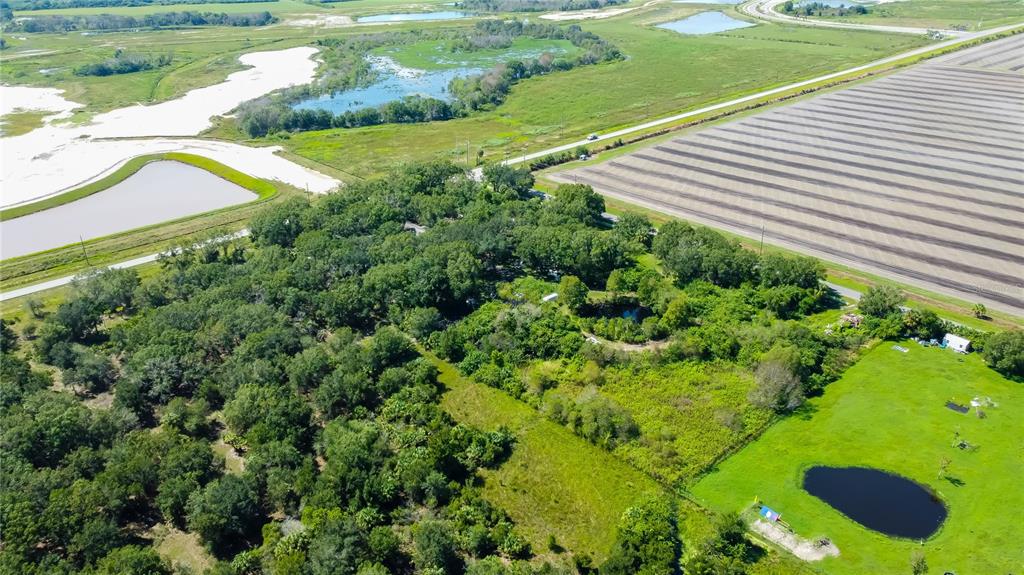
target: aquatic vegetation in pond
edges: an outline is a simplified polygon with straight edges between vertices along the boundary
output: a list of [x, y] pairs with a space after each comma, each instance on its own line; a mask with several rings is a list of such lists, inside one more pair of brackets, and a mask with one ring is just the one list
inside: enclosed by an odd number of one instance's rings
[[868, 528], [890, 536], [925, 540], [937, 531], [947, 516], [947, 511], [943, 503], [927, 488], [909, 479], [873, 468], [816, 466], [807, 470], [804, 476], [803, 487], [807, 492], [822, 500], [854, 521]]
[[428, 71], [401, 67], [391, 58], [379, 56], [370, 58], [378, 77], [371, 85], [303, 100], [294, 105], [292, 109], [324, 109], [336, 114], [371, 107], [375, 107], [410, 96], [418, 96], [447, 101], [454, 100], [448, 91], [449, 84], [453, 79], [481, 73], [483, 69], [466, 67], [448, 68]]
[[440, 11], [436, 12], [414, 13], [397, 13], [358, 17], [357, 22], [362, 23], [396, 22], [415, 21], [449, 20], [467, 18], [469, 14], [457, 11]]
[[714, 11], [700, 13], [680, 20], [660, 24], [656, 27], [674, 31], [681, 34], [694, 35], [710, 34], [729, 30], [755, 26], [756, 24], [733, 18], [721, 12]]

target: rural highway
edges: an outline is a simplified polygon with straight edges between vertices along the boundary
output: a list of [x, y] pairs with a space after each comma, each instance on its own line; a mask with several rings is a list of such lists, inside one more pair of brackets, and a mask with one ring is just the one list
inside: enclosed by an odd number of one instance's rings
[[[778, 12], [774, 9], [788, 0], [754, 0], [741, 5], [737, 8], [743, 13], [754, 18], [778, 22], [820, 27], [860, 30], [865, 30], [881, 32], [923, 35], [929, 32], [929, 29], [921, 28], [839, 22], [812, 19], [792, 16]], [[946, 37], [967, 37], [973, 34], [963, 31], [941, 29], [943, 30], [936, 30]]]
[[[954, 38], [884, 58], [862, 65], [775, 88], [682, 113], [662, 118], [603, 134], [592, 140], [584, 139], [545, 150], [514, 157], [504, 161], [505, 166], [523, 163], [549, 155], [571, 150], [597, 142], [612, 140], [653, 128], [670, 124], [703, 114], [758, 100], [763, 98], [863, 71], [879, 66], [944, 48], [951, 47], [968, 42], [978, 38], [1011, 30], [1023, 26], [1024, 21], [977, 32], [964, 33]], [[888, 27], [878, 26], [858, 25], [867, 30], [883, 29]], [[480, 178], [480, 167], [473, 171], [475, 177]], [[798, 24], [808, 24], [807, 20], [797, 20]]]
[[[1024, 23], [1018, 23], [973, 33], [965, 33], [955, 38], [919, 48], [862, 65], [723, 102], [599, 135], [595, 140], [585, 139], [509, 159], [502, 163], [509, 165], [514, 165], [596, 142], [612, 140], [642, 131], [662, 126], [702, 114], [757, 100], [762, 98], [837, 78], [910, 57], [926, 53], [938, 49], [955, 46], [987, 35], [996, 34], [1019, 27]], [[67, 276], [38, 284], [0, 293], [0, 302], [69, 284], [76, 276]], [[153, 254], [108, 266], [115, 269], [132, 267], [155, 261], [161, 254]], [[471, 174], [478, 179], [482, 177], [481, 168], [476, 168]], [[238, 237], [248, 236], [248, 230], [243, 230]], [[866, 26], [866, 29], [886, 28]], [[801, 19], [800, 24], [809, 24]], [[765, 0], [771, 2], [776, 0]]]

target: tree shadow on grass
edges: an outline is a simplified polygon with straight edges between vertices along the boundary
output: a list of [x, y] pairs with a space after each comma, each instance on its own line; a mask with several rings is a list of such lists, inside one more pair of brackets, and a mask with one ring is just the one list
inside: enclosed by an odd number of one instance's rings
[[965, 483], [962, 479], [955, 477], [946, 475], [948, 476], [943, 477], [952, 485], [957, 487], [961, 487], [965, 485]]
[[810, 420], [819, 409], [816, 404], [806, 402], [792, 412], [792, 416], [805, 421]]

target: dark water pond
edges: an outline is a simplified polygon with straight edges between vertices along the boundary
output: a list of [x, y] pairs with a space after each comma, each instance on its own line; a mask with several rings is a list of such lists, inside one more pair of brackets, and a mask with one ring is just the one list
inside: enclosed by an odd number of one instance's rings
[[937, 531], [947, 516], [947, 510], [940, 500], [920, 484], [900, 476], [875, 469], [860, 467], [838, 467], [815, 466], [806, 471], [804, 478], [803, 488], [861, 525], [890, 536], [915, 539], [925, 539]]

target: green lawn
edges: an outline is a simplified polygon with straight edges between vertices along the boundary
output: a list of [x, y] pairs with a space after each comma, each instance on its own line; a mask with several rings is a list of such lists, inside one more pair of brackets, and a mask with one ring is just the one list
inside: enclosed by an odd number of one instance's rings
[[[761, 438], [721, 464], [718, 469], [696, 485], [693, 493], [712, 508], [724, 511], [744, 509], [757, 497], [779, 511], [801, 536], [813, 537], [827, 536], [837, 544], [842, 556], [824, 561], [819, 566], [828, 574], [909, 573], [909, 557], [913, 550], [923, 551], [933, 573], [954, 572], [960, 574], [1013, 573], [1024, 564], [1024, 528], [1016, 516], [1024, 506], [1022, 443], [1024, 406], [1024, 387], [1004, 379], [986, 367], [977, 355], [962, 356], [949, 351], [903, 342], [909, 353], [896, 352], [887, 341], [866, 354], [841, 380], [830, 385], [822, 397], [811, 401], [803, 412], [774, 425]], [[949, 507], [949, 517], [940, 532], [924, 543], [889, 538], [860, 526], [801, 489], [801, 470], [812, 464], [876, 467], [908, 477], [934, 489]], [[964, 404], [976, 396], [988, 396], [998, 403], [984, 418], [956, 413], [943, 405], [950, 399]], [[953, 447], [954, 432], [980, 448], [970, 453]], [[951, 459], [947, 474], [951, 480], [938, 478], [940, 460]]]
[[1024, 21], [1024, 7], [1020, 0], [904, 0], [870, 7], [870, 12], [865, 15], [851, 15], [831, 19], [858, 23], [929, 28], [949, 28], [955, 26], [964, 26], [970, 30], [981, 30], [1011, 23]]

